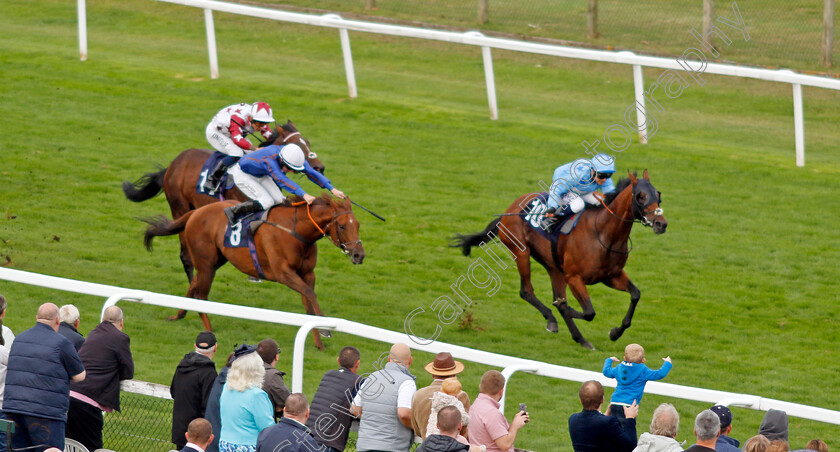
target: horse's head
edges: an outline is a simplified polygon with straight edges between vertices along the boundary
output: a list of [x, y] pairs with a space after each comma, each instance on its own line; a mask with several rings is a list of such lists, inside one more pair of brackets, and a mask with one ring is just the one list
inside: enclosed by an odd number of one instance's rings
[[334, 209], [332, 219], [329, 224], [325, 227], [325, 231], [329, 234], [333, 243], [349, 256], [353, 264], [361, 264], [365, 257], [365, 252], [359, 234], [359, 229], [360, 225], [353, 212], [349, 197], [343, 200], [337, 199], [331, 199], [330, 204]]
[[668, 223], [663, 214], [663, 210], [660, 206], [661, 200], [661, 195], [650, 182], [647, 169], [645, 169], [642, 179], [638, 179], [634, 174], [630, 173], [630, 178], [633, 188], [633, 194], [632, 205], [634, 218], [640, 220], [643, 225], [651, 227], [656, 234], [665, 233]]
[[289, 120], [284, 124], [275, 127], [275, 131], [268, 140], [272, 142], [268, 144], [283, 145], [293, 143], [298, 145], [304, 152], [306, 159], [315, 170], [324, 173], [325, 167], [323, 163], [317, 158], [317, 154], [311, 150], [310, 144], [308, 140], [302, 136], [293, 123]]

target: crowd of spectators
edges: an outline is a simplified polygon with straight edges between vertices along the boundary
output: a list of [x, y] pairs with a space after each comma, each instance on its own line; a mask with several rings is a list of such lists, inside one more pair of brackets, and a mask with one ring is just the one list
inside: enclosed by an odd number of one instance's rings
[[[376, 370], [365, 377], [359, 374], [361, 354], [353, 345], [342, 348], [337, 358], [338, 368], [324, 374], [310, 404], [305, 394], [291, 392], [283, 380], [285, 373], [276, 368], [281, 351], [277, 342], [269, 337], [256, 345], [240, 344], [227, 357], [225, 365], [218, 374], [213, 360], [218, 347], [214, 333], [206, 331], [197, 334], [193, 349], [177, 364], [169, 391], [173, 398], [172, 442], [180, 452], [245, 452], [314, 451], [335, 452], [345, 450], [353, 421], [359, 423], [355, 449], [361, 452], [408, 452], [416, 442], [418, 452], [513, 452], [519, 431], [531, 420], [523, 404], [509, 421], [499, 409], [505, 390], [505, 377], [494, 369], [484, 373], [479, 382], [479, 392], [471, 402], [458, 377], [466, 368], [448, 352], [441, 352], [422, 368], [432, 379], [430, 385], [418, 389], [410, 346], [397, 342], [372, 365]], [[115, 306], [107, 308], [86, 339], [79, 333], [80, 313], [74, 306], [45, 303], [38, 308], [35, 325], [16, 337], [4, 322], [7, 300], [0, 294], [0, 417], [16, 424], [11, 439], [0, 434], [0, 450], [25, 448], [38, 452], [64, 449], [65, 438], [73, 438], [91, 451], [102, 448], [103, 412], [120, 411], [120, 382], [133, 377], [134, 365], [122, 310]], [[604, 413], [605, 392], [600, 381], [584, 381], [578, 393], [582, 409], [568, 418], [568, 430], [574, 451], [691, 452], [789, 452], [787, 413], [772, 408], [765, 414], [757, 434], [741, 442], [733, 437], [734, 415], [725, 405], [714, 405], [694, 417], [693, 444], [677, 441], [680, 416], [674, 405], [663, 403], [653, 411], [648, 432], [637, 434], [639, 407], [646, 381], [664, 378], [673, 367], [669, 357], [657, 371], [647, 368], [642, 346], [629, 344], [623, 360], [607, 357], [603, 370], [605, 377], [616, 378], [616, 389]], [[828, 452], [827, 444], [816, 438], [794, 452], [807, 451]]]

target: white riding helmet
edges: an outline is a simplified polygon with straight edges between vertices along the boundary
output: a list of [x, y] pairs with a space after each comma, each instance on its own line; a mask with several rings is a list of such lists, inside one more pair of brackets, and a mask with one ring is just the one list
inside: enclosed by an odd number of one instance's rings
[[274, 122], [273, 113], [271, 107], [267, 103], [263, 102], [256, 102], [251, 105], [250, 114], [253, 120], [261, 122], [266, 123]]
[[301, 148], [296, 144], [287, 144], [280, 150], [279, 156], [283, 164], [295, 171], [303, 171], [305, 167], [305, 157]]

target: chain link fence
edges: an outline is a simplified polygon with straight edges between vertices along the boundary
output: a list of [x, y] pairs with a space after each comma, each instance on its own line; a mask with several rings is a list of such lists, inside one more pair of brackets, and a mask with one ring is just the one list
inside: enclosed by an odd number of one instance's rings
[[728, 46], [719, 38], [715, 43], [721, 52], [721, 61], [765, 67], [784, 67], [807, 72], [838, 71], [822, 62], [826, 24], [833, 24], [829, 29], [828, 49], [836, 48], [837, 32], [834, 28], [833, 0], [704, 0], [682, 1], [652, 0], [332, 0], [232, 0], [265, 5], [281, 9], [315, 13], [335, 12], [345, 18], [402, 23], [410, 25], [458, 30], [479, 30], [487, 34], [499, 34], [517, 39], [551, 40], [573, 45], [610, 49], [624, 49], [646, 54], [678, 56], [687, 48], [700, 44], [689, 34], [692, 28], [702, 32], [705, 9], [712, 25], [717, 25], [732, 41], [744, 39], [739, 31], [715, 21], [719, 15], [734, 21], [732, 5], [736, 2], [749, 34], [749, 45]]

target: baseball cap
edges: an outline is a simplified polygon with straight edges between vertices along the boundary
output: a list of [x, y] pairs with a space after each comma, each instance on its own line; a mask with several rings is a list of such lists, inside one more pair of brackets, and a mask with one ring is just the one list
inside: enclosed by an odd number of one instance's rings
[[203, 331], [197, 335], [195, 342], [196, 347], [203, 350], [207, 350], [211, 348], [216, 345], [216, 338], [213, 332], [207, 331]]
[[720, 405], [716, 405], [710, 408], [720, 419], [720, 428], [723, 429], [727, 427], [731, 424], [733, 417], [731, 412], [726, 406]]

